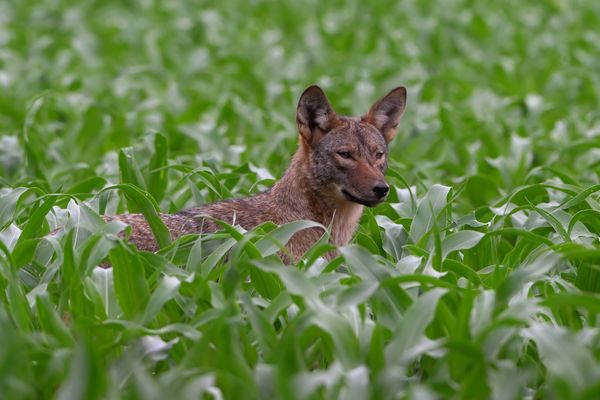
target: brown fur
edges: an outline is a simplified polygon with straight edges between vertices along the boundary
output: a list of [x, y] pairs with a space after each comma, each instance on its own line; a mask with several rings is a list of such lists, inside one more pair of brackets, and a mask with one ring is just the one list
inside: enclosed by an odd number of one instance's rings
[[[251, 197], [229, 200], [183, 210], [175, 214], [160, 214], [174, 238], [185, 234], [217, 231], [219, 227], [215, 222], [201, 216], [206, 215], [250, 229], [266, 221], [282, 224], [298, 220], [313, 220], [325, 226], [331, 226], [331, 243], [340, 246], [347, 244], [351, 239], [363, 210], [363, 205], [374, 206], [385, 200], [388, 188], [384, 175], [387, 165], [387, 145], [393, 138], [406, 103], [406, 89], [400, 86], [374, 104], [363, 118], [338, 116], [333, 110], [322, 90], [316, 86], [311, 86], [301, 96], [297, 111], [297, 120], [300, 136], [300, 145], [282, 179], [269, 190]], [[108, 221], [117, 219], [132, 226], [132, 232], [129, 238], [140, 250], [157, 251], [157, 245], [151, 230], [141, 214], [130, 214], [105, 217]], [[297, 232], [286, 245], [294, 259], [299, 259], [324, 233], [320, 228], [310, 228]]]

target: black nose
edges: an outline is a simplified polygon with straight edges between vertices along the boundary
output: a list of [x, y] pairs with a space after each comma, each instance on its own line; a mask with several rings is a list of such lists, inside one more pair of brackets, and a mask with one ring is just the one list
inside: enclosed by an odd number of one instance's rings
[[373, 191], [377, 197], [382, 198], [386, 196], [389, 191], [389, 186], [385, 183], [378, 183], [373, 187]]

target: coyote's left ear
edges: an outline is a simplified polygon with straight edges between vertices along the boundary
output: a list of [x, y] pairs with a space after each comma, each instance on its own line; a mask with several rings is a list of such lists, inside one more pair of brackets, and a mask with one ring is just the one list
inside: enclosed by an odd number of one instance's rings
[[300, 134], [303, 140], [309, 145], [314, 145], [328, 132], [339, 124], [339, 118], [332, 108], [325, 94], [320, 87], [313, 85], [306, 89], [300, 98], [297, 109], [297, 122]]
[[363, 120], [375, 126], [383, 135], [387, 143], [392, 141], [396, 134], [396, 129], [398, 125], [405, 108], [406, 102], [407, 92], [405, 87], [397, 87], [374, 104], [363, 118]]

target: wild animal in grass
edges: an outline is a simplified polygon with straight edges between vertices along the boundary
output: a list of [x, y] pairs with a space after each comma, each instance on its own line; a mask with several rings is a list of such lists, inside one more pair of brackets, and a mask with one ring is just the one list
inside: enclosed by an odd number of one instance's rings
[[[363, 117], [347, 117], [338, 115], [333, 109], [321, 88], [311, 85], [301, 96], [297, 108], [296, 118], [299, 131], [299, 146], [284, 176], [269, 190], [250, 197], [228, 200], [186, 209], [174, 214], [159, 214], [174, 238], [185, 234], [210, 233], [219, 230], [220, 226], [207, 216], [241, 226], [249, 230], [266, 221], [271, 221], [279, 225], [298, 220], [311, 220], [330, 228], [330, 242], [337, 246], [346, 245], [351, 239], [361, 216], [364, 206], [373, 207], [384, 201], [389, 191], [384, 175], [387, 167], [388, 145], [396, 134], [396, 129], [406, 105], [406, 88], [398, 87], [376, 102]], [[141, 250], [156, 251], [158, 246], [149, 226], [142, 214], [122, 214], [104, 217], [107, 221], [118, 220], [131, 226], [131, 233], [128, 239]], [[322, 228], [306, 228], [295, 233], [286, 245], [288, 254], [296, 261], [324, 234]]]

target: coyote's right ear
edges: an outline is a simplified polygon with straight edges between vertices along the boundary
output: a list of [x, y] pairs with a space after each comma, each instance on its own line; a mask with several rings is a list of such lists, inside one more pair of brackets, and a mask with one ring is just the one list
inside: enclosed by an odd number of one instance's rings
[[330, 104], [325, 94], [320, 87], [313, 85], [306, 89], [301, 96], [297, 108], [297, 122], [300, 134], [303, 140], [309, 145], [313, 145], [319, 141], [322, 136], [339, 124], [339, 119]]
[[390, 92], [374, 104], [368, 112], [363, 118], [363, 120], [372, 124], [382, 133], [387, 143], [390, 143], [395, 136], [397, 127], [406, 105], [407, 92], [405, 87], [397, 87]]

